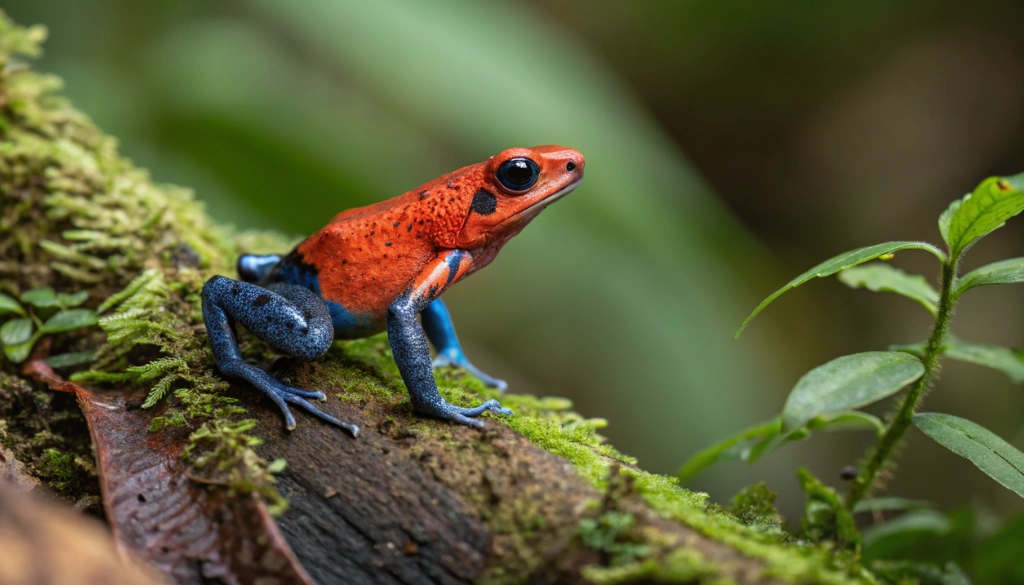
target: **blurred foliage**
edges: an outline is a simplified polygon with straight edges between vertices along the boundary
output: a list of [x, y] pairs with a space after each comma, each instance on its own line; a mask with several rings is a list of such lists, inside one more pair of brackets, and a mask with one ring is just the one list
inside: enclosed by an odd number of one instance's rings
[[[543, 214], [493, 265], [446, 295], [472, 359], [520, 390], [568, 396], [585, 415], [608, 417], [611, 441], [653, 470], [670, 471], [696, 450], [774, 412], [799, 373], [834, 356], [877, 346], [880, 340], [921, 338], [926, 318], [865, 300], [848, 308], [838, 286], [794, 293], [740, 343], [729, 340], [747, 310], [789, 273], [844, 249], [896, 235], [935, 239], [933, 218], [950, 194], [969, 190], [979, 177], [1024, 169], [1024, 41], [1018, 32], [1024, 8], [1017, 0], [827, 3], [538, 0], [532, 2], [271, 0], [181, 0], [172, 2], [7, 0], [3, 8], [22, 23], [45, 23], [52, 32], [41, 67], [63, 76], [77, 105], [124, 142], [121, 149], [161, 180], [194, 187], [218, 220], [308, 234], [341, 209], [384, 199], [510, 146], [560, 142], [587, 155], [587, 179], [578, 191]], [[799, 461], [830, 482], [870, 441], [830, 435], [812, 448], [803, 443], [753, 470], [723, 466], [695, 484], [723, 500], [740, 486], [764, 479], [780, 493], [780, 510], [793, 519], [800, 505], [793, 474]], [[905, 462], [894, 492], [947, 504], [976, 498], [1005, 514], [1020, 509], [964, 462], [922, 443], [920, 459]], [[980, 389], [966, 398], [937, 397], [929, 409], [962, 412], [1022, 447], [1024, 398], [1001, 377], [964, 376], [950, 364], [946, 383]], [[1021, 345], [1019, 334], [999, 325], [1024, 319], [1020, 296], [986, 291], [962, 307], [965, 338], [989, 338], [978, 331], [999, 330], [1002, 345]], [[976, 261], [1024, 255], [1022, 229], [1014, 226], [977, 249]], [[781, 260], [770, 258], [733, 216], [738, 215]], [[681, 153], [686, 151], [723, 198], [716, 198]]]

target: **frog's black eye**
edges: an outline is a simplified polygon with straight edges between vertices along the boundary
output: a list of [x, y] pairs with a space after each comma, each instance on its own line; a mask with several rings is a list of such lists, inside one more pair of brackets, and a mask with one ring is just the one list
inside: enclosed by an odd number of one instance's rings
[[508, 190], [514, 192], [522, 192], [532, 187], [538, 180], [540, 169], [538, 165], [533, 161], [527, 158], [520, 158], [511, 159], [501, 164], [496, 173], [497, 180]]

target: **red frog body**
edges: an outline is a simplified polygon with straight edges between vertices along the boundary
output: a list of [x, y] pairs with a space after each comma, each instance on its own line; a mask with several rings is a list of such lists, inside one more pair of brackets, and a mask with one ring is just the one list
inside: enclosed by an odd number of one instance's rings
[[[485, 411], [510, 413], [494, 400], [469, 410], [449, 404], [438, 394], [431, 368], [449, 364], [468, 369], [490, 385], [504, 389], [505, 383], [480, 372], [463, 355], [441, 295], [448, 287], [492, 262], [501, 248], [547, 206], [573, 190], [583, 177], [584, 159], [576, 150], [557, 146], [509, 149], [481, 163], [464, 167], [390, 200], [342, 212], [285, 256], [242, 256], [238, 265], [242, 282], [219, 276], [208, 280], [203, 292], [204, 315], [218, 366], [223, 374], [247, 380], [271, 398], [282, 409], [289, 429], [296, 424], [285, 403], [295, 404], [354, 433], [358, 430], [325, 414], [305, 399], [323, 397], [322, 393], [293, 389], [240, 359], [233, 327], [235, 320], [279, 350], [310, 360], [325, 352], [334, 338], [360, 338], [387, 330], [394, 356], [417, 412], [474, 426], [482, 425], [474, 417]], [[436, 347], [437, 358], [431, 363], [427, 339]]]

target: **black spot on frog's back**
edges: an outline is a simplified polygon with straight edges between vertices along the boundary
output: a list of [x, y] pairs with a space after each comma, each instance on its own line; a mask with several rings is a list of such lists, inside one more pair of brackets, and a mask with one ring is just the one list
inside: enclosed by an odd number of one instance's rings
[[488, 215], [496, 212], [497, 202], [497, 198], [493, 193], [481, 188], [474, 195], [471, 206], [471, 210], [482, 215]]
[[267, 304], [271, 301], [271, 297], [266, 294], [261, 294], [254, 300], [253, 305], [255, 307], [261, 307]]

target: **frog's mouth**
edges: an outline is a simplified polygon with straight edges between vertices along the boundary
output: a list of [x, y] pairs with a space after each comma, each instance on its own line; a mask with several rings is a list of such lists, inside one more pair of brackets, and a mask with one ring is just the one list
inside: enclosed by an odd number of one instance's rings
[[578, 187], [581, 182], [583, 176], [579, 176], [578, 178], [558, 191], [536, 202], [510, 217], [505, 221], [510, 222], [515, 221], [527, 216], [534, 217], [538, 214], [545, 208], [570, 193]]

